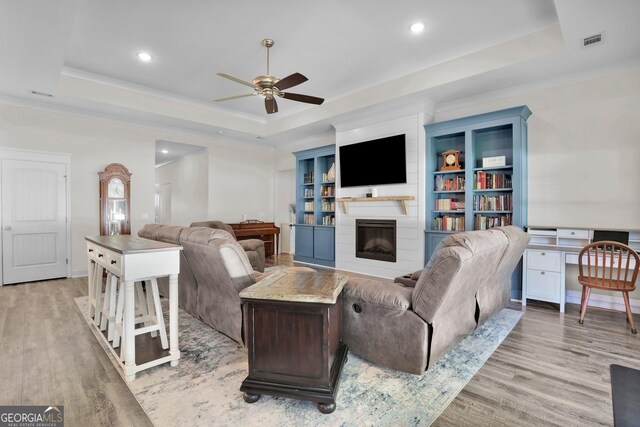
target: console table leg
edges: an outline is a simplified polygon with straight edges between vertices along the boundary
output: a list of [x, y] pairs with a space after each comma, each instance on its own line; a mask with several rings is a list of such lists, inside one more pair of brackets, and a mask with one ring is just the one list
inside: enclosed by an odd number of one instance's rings
[[170, 354], [173, 359], [170, 363], [173, 367], [177, 366], [180, 355], [178, 341], [178, 274], [173, 274], [169, 276], [169, 316]]
[[131, 281], [124, 281], [124, 312], [123, 333], [124, 355], [124, 360], [125, 364], [124, 369], [127, 381], [131, 381], [136, 378], [134, 370], [135, 366], [135, 292], [135, 282]]

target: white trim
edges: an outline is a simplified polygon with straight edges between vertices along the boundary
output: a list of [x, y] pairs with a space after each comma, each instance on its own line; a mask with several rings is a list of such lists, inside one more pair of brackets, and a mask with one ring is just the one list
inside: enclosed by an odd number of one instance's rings
[[[626, 311], [623, 296], [614, 296], [595, 293], [592, 292], [589, 299], [588, 307], [596, 307], [614, 310], [624, 312]], [[566, 290], [566, 302], [581, 305], [581, 292], [573, 290]], [[631, 311], [636, 314], [640, 313], [640, 300], [636, 299], [630, 299]]]
[[71, 276], [69, 277], [76, 278], [83, 277], [87, 277], [88, 275], [88, 270], [84, 269], [86, 270], [75, 270], [71, 272]]
[[[65, 225], [67, 242], [66, 247], [66, 259], [68, 260], [66, 269], [67, 273], [67, 277], [71, 277], [72, 272], [71, 269], [72, 262], [71, 253], [71, 228], [70, 224], [71, 210], [71, 193], [70, 189], [71, 173], [71, 154], [65, 153], [58, 153], [21, 149], [0, 148], [0, 160], [17, 160], [56, 163], [60, 163], [65, 165], [66, 182], [65, 181], [66, 201], [66, 221]], [[0, 287], [3, 286], [2, 253], [2, 235], [0, 232]], [[0, 226], [2, 223], [2, 210], [0, 207]], [[0, 191], [0, 201], [2, 200]]]
[[61, 73], [62, 75], [116, 88], [134, 92], [144, 95], [160, 98], [167, 101], [176, 102], [196, 107], [210, 110], [215, 112], [250, 121], [264, 125], [267, 121], [264, 117], [249, 113], [245, 113], [240, 111], [234, 111], [200, 100], [144, 86], [77, 69], [67, 66], [63, 66]]

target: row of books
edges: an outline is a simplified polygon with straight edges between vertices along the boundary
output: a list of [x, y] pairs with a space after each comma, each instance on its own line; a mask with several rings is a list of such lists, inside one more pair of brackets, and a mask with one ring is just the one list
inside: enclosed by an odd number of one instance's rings
[[312, 171], [304, 174], [303, 177], [303, 183], [306, 184], [313, 184], [314, 182], [314, 172]]
[[322, 225], [335, 225], [335, 216], [331, 215], [326, 215], [322, 217]]
[[326, 197], [324, 196], [328, 196], [331, 197], [335, 195], [335, 186], [331, 185], [329, 186], [321, 186], [321, 196]]
[[304, 208], [303, 206], [304, 211], [314, 211], [314, 201], [307, 201], [309, 202], [304, 202]]
[[491, 189], [512, 188], [512, 175], [503, 173], [490, 173], [483, 171], [479, 171], [474, 174], [474, 189]]
[[446, 191], [465, 190], [465, 176], [446, 177], [443, 175], [435, 175], [434, 191]]
[[303, 218], [303, 223], [309, 225], [314, 225], [315, 223], [315, 215], [313, 214], [305, 214]]
[[465, 227], [465, 220], [464, 216], [454, 217], [445, 215], [440, 217], [434, 218], [434, 230], [447, 231], [464, 231]]
[[475, 216], [475, 222], [474, 226], [476, 230], [484, 230], [495, 227], [511, 225], [512, 223], [512, 214], [507, 214], [496, 216], [485, 216], [479, 214]]
[[313, 188], [305, 188], [304, 191], [304, 197], [314, 197], [314, 192]]
[[438, 211], [465, 210], [465, 202], [458, 201], [452, 198], [445, 199], [435, 199], [435, 209]]
[[322, 176], [322, 182], [335, 182], [333, 181], [335, 180], [330, 178], [328, 173], [323, 173]]
[[321, 210], [325, 212], [331, 212], [335, 211], [335, 203], [332, 201], [323, 201], [321, 204]]
[[473, 200], [473, 204], [474, 210], [479, 211], [479, 210], [488, 211], [500, 211], [513, 210], [512, 199], [512, 194], [505, 194], [503, 195], [496, 196], [478, 195], [474, 195]]

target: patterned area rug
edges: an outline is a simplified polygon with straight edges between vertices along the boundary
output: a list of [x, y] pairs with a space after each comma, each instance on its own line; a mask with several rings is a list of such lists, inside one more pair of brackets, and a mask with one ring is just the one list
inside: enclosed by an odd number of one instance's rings
[[[523, 313], [508, 309], [504, 309], [456, 346], [431, 369], [421, 376], [403, 373], [377, 366], [350, 353], [342, 374], [335, 412], [328, 415], [320, 414], [314, 403], [264, 395], [254, 404], [244, 403], [239, 387], [247, 374], [247, 351], [230, 339], [180, 310], [180, 338], [181, 360], [177, 367], [172, 368], [167, 364], [138, 373], [136, 380], [127, 385], [155, 426], [245, 426], [249, 425], [272, 426], [297, 426], [430, 425], [472, 378], [518, 322]], [[75, 298], [77, 306], [88, 322], [88, 297]], [[111, 352], [106, 352], [116, 365]], [[95, 327], [91, 327], [94, 334], [98, 333]]]

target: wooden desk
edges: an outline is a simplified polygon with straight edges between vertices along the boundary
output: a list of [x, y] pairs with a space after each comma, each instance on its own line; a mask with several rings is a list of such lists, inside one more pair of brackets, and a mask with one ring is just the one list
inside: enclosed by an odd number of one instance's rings
[[283, 270], [273, 274], [240, 292], [246, 320], [249, 373], [240, 388], [247, 403], [255, 403], [263, 394], [314, 401], [321, 412], [330, 413], [334, 411], [340, 375], [347, 358], [347, 347], [341, 340], [342, 290], [347, 281], [347, 275], [327, 272], [307, 272]]
[[[129, 235], [107, 236], [85, 237], [87, 247], [89, 274], [89, 293], [91, 297], [93, 286], [93, 269], [97, 263], [120, 279], [124, 290], [124, 317], [122, 338], [124, 347], [124, 359], [119, 362], [127, 381], [134, 381], [136, 373], [142, 370], [168, 362], [173, 366], [177, 366], [180, 356], [178, 341], [178, 280], [181, 246], [141, 238]], [[169, 275], [169, 354], [162, 354], [156, 359], [138, 364], [136, 359], [135, 320], [135, 307], [134, 290], [135, 282]], [[118, 361], [120, 356], [109, 342], [106, 336], [99, 333], [107, 345]]]
[[[531, 299], [558, 303], [561, 313], [565, 313], [566, 293], [566, 265], [578, 265], [579, 253], [583, 247], [593, 240], [593, 229], [542, 227], [529, 226], [528, 231], [531, 239], [523, 256], [522, 295], [522, 305], [526, 306], [527, 299]], [[640, 252], [640, 231], [634, 230], [629, 230], [629, 246]], [[583, 260], [586, 265], [586, 254]], [[591, 300], [590, 305], [595, 301]]]
[[242, 223], [229, 224], [233, 229], [237, 239], [238, 240], [256, 239], [263, 240], [265, 245], [265, 256], [268, 257], [273, 255], [279, 253], [279, 242], [280, 228], [276, 226], [274, 222], [240, 222]]

